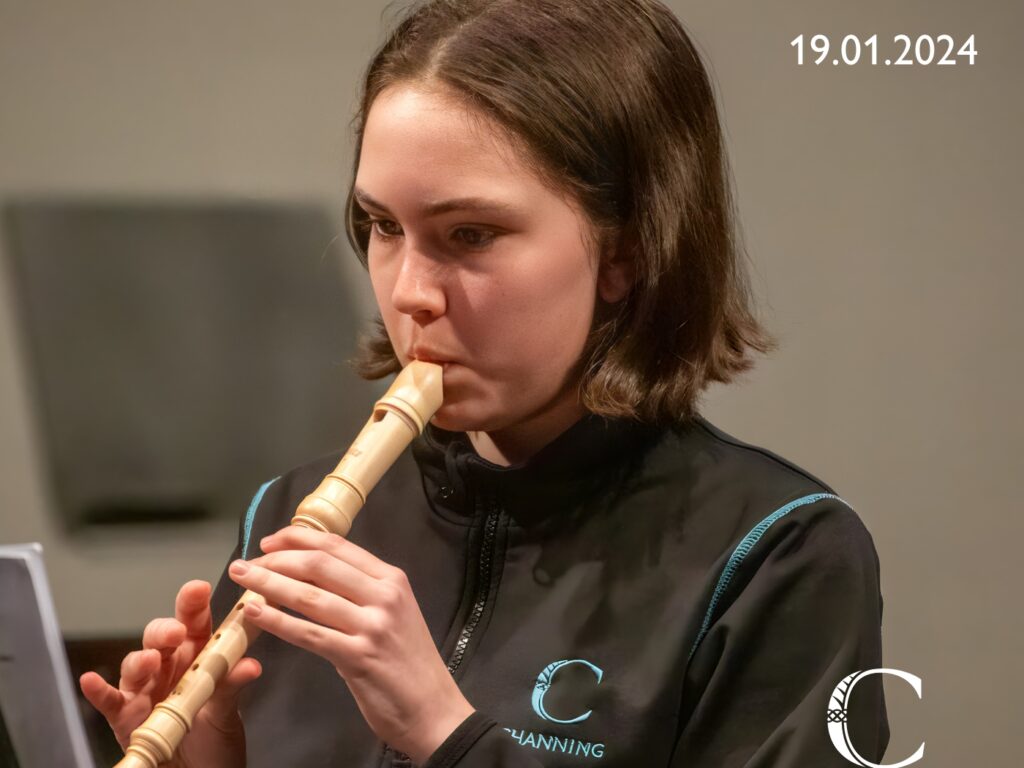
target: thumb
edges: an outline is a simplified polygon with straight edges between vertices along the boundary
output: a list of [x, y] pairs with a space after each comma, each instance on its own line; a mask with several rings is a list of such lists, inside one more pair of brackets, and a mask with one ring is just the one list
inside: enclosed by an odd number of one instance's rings
[[237, 717], [238, 698], [244, 687], [261, 676], [262, 672], [262, 667], [259, 661], [251, 657], [243, 657], [235, 665], [219, 683], [204, 708], [220, 724]]

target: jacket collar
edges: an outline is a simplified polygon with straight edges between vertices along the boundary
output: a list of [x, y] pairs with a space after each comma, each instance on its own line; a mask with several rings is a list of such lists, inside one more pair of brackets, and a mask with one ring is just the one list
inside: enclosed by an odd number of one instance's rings
[[636, 458], [651, 444], [657, 429], [633, 421], [606, 418], [588, 413], [526, 461], [507, 467], [494, 464], [478, 455], [464, 432], [449, 432], [431, 424], [412, 442], [412, 452], [423, 476], [426, 494], [432, 504], [459, 516], [472, 517], [486, 512], [489, 504], [496, 501], [519, 525], [530, 525], [581, 503], [610, 484], [630, 457]]

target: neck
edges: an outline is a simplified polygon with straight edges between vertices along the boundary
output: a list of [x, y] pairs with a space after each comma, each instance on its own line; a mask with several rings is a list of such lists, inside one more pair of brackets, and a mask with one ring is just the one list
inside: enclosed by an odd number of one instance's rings
[[467, 435], [475, 451], [483, 458], [498, 466], [508, 466], [524, 462], [578, 421], [587, 413], [575, 398], [563, 398], [551, 406], [512, 426], [495, 431], [468, 431]]

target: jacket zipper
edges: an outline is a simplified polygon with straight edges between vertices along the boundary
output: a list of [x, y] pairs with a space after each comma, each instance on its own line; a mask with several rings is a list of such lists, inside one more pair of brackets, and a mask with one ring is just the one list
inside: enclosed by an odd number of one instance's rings
[[478, 580], [475, 599], [469, 615], [461, 631], [453, 652], [447, 663], [448, 670], [453, 676], [461, 663], [471, 638], [482, 617], [490, 590], [494, 555], [494, 545], [499, 516], [499, 509], [493, 497], [489, 502], [489, 509], [484, 528], [478, 572]]
[[[494, 551], [494, 546], [499, 516], [499, 510], [495, 501], [491, 498], [483, 533], [475, 599], [470, 614], [462, 628], [454, 650], [447, 664], [448, 672], [453, 675], [460, 665], [471, 638], [485, 610], [490, 589]], [[393, 751], [399, 761], [409, 761], [409, 756], [393, 750], [385, 742], [382, 753]]]

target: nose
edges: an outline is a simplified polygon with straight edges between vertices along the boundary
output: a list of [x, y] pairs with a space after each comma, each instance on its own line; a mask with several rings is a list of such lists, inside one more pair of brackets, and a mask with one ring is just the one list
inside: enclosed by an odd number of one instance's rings
[[392, 303], [396, 310], [411, 317], [418, 322], [425, 323], [444, 314], [446, 307], [446, 299], [441, 265], [415, 247], [406, 247], [402, 255], [401, 264], [392, 292]]

